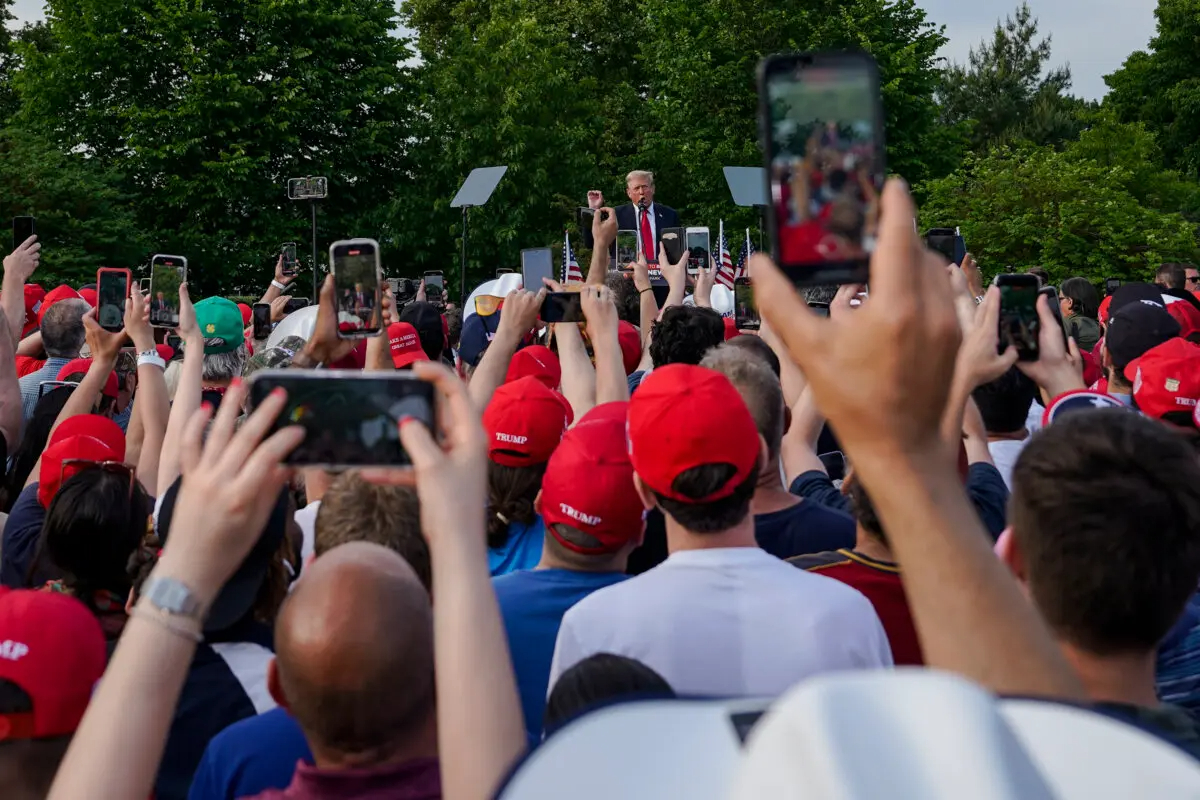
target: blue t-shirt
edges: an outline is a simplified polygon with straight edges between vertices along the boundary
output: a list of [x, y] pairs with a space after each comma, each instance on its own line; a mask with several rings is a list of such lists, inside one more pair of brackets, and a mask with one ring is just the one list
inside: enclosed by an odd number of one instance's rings
[[[27, 573], [36, 556], [41, 530], [46, 512], [37, 499], [38, 483], [33, 483], [21, 490], [4, 527], [0, 552], [0, 581], [5, 587], [17, 589], [25, 587]], [[51, 575], [33, 584], [39, 586], [56, 576]]]
[[530, 747], [540, 741], [550, 670], [555, 644], [562, 618], [566, 611], [593, 591], [625, 580], [628, 576], [622, 573], [596, 573], [557, 569], [545, 569], [516, 572], [493, 579], [493, 584], [506, 630], [512, 662], [521, 700]]
[[291, 783], [298, 761], [313, 764], [313, 757], [301, 730], [295, 720], [281, 707], [244, 719], [229, 726], [212, 738], [205, 750], [195, 774], [187, 800], [230, 800], [255, 796], [269, 789], [284, 789]]
[[545, 532], [542, 519], [539, 514], [532, 524], [526, 525], [519, 522], [509, 523], [507, 540], [502, 548], [488, 548], [488, 553], [490, 576], [495, 577], [521, 570], [530, 570], [537, 566], [541, 558]]
[[817, 502], [806, 500], [788, 508], [773, 512], [755, 515], [755, 535], [758, 545], [767, 552], [781, 559], [854, 547], [856, 538], [855, 520], [846, 513], [824, 506]]

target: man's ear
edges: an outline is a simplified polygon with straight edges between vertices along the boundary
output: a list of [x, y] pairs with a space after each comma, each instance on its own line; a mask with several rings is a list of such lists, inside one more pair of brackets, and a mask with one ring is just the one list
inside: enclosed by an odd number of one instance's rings
[[1026, 574], [1022, 555], [1011, 527], [1007, 527], [1001, 534], [996, 543], [995, 550], [997, 555], [1023, 587], [1026, 583]]
[[539, 489], [533, 503], [534, 510], [536, 514], [540, 516], [542, 513], [542, 499], [543, 493], [541, 489]]
[[267, 673], [267, 687], [270, 694], [278, 706], [287, 710], [289, 706], [287, 699], [282, 689], [279, 677], [277, 663], [277, 659], [272, 658], [268, 664]]
[[785, 402], [783, 410], [784, 411], [783, 418], [783, 427], [782, 431], [784, 435], [789, 431], [793, 421], [793, 416], [791, 408], [786, 405]]
[[643, 506], [647, 511], [654, 510], [657, 506], [657, 502], [653, 493], [642, 481], [639, 476], [635, 471], [634, 476], [634, 482], [635, 488], [643, 504]]

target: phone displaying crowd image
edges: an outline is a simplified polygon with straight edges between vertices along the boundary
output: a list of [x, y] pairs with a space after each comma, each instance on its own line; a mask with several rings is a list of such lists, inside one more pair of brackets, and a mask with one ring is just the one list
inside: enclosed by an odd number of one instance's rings
[[710, 232], [707, 227], [686, 228], [686, 245], [688, 256], [687, 271], [689, 275], [696, 276], [701, 268], [708, 269], [711, 264]]
[[110, 332], [117, 332], [123, 329], [126, 301], [130, 293], [131, 274], [129, 269], [101, 268], [97, 274], [97, 310], [96, 319], [101, 328]]
[[735, 317], [735, 325], [738, 330], [759, 330], [761, 325], [759, 314], [757, 310], [752, 286], [750, 279], [745, 277], [736, 279], [734, 289]]
[[382, 286], [378, 243], [370, 239], [353, 239], [333, 243], [330, 248], [331, 269], [333, 273], [338, 314], [338, 330], [340, 338], [358, 338], [378, 335], [382, 327]]
[[582, 308], [582, 295], [577, 292], [549, 292], [544, 299], [539, 316], [544, 323], [561, 323], [584, 322], [585, 318]]
[[30, 237], [36, 235], [36, 219], [31, 216], [18, 216], [13, 218], [13, 243], [12, 250], [15, 250]]
[[294, 277], [297, 273], [298, 266], [297, 247], [296, 243], [292, 242], [288, 242], [281, 245], [282, 267], [282, 272], [285, 277]]
[[630, 264], [636, 262], [639, 254], [639, 237], [637, 231], [631, 230], [618, 230], [615, 245], [615, 262], [618, 270], [626, 270]]
[[271, 305], [263, 303], [257, 303], [252, 308], [252, 322], [253, 328], [252, 335], [255, 340], [266, 340], [270, 335], [272, 330], [271, 313]]
[[177, 328], [179, 323], [179, 285], [186, 281], [187, 267], [187, 258], [180, 256], [159, 254], [152, 257], [148, 304], [151, 326], [166, 328]]
[[1040, 285], [1037, 276], [1025, 274], [1001, 274], [996, 277], [995, 284], [999, 287], [1001, 296], [999, 323], [998, 351], [1003, 354], [1009, 346], [1016, 346], [1019, 361], [1038, 361], [1040, 323], [1036, 306]]
[[554, 280], [553, 255], [551, 248], [535, 248], [521, 250], [521, 263], [523, 286], [528, 291], [535, 292], [540, 291], [544, 284], [544, 279]]
[[412, 463], [399, 441], [398, 422], [408, 416], [437, 431], [433, 385], [403, 372], [391, 372], [264, 370], [255, 374], [249, 381], [250, 406], [255, 407], [277, 387], [287, 390], [287, 403], [274, 425], [274, 431], [292, 425], [300, 425], [307, 431], [304, 440], [285, 460], [292, 465], [332, 467], [401, 466]]
[[425, 286], [427, 301], [433, 303], [438, 306], [444, 305], [445, 299], [445, 295], [444, 276], [442, 271], [428, 271], [423, 274], [423, 278]]
[[775, 260], [796, 285], [866, 283], [878, 225], [879, 199], [886, 173], [882, 107], [876, 61], [868, 54], [860, 52], [830, 52], [769, 56], [759, 66], [760, 125], [768, 185], [768, 221]]

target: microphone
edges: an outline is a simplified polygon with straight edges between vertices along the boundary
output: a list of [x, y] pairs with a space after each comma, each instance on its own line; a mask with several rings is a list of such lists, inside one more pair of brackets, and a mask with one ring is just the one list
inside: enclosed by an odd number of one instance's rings
[[644, 197], [638, 200], [638, 206], [639, 210], [644, 211], [648, 210], [648, 202]]

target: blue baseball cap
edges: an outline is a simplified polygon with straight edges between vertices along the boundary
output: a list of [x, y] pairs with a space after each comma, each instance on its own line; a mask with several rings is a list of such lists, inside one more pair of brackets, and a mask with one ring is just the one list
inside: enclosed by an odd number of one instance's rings
[[473, 367], [477, 366], [483, 354], [494, 338], [498, 330], [502, 311], [498, 311], [492, 315], [484, 316], [477, 314], [471, 314], [464, 319], [460, 335], [459, 350], [459, 356], [463, 363]]

